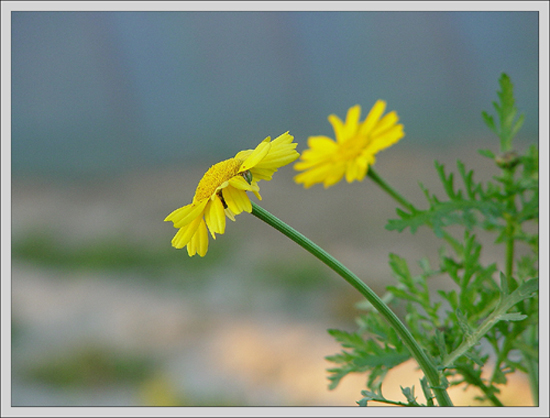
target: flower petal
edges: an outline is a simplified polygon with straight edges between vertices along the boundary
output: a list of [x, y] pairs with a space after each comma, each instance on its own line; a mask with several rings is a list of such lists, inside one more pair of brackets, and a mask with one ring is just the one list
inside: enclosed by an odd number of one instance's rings
[[243, 150], [236, 154], [235, 159], [237, 159], [243, 161], [243, 162], [252, 154], [253, 150]]
[[399, 119], [396, 112], [392, 111], [384, 116], [378, 123], [375, 127], [371, 132], [371, 136], [375, 137], [380, 135], [392, 127], [397, 123]]
[[249, 171], [253, 174], [253, 178], [257, 180], [271, 180], [273, 175], [276, 170], [277, 169], [259, 168], [257, 166], [253, 168]]
[[382, 100], [378, 100], [372, 108], [364, 121], [359, 128], [359, 133], [362, 135], [368, 135], [372, 129], [376, 126], [386, 107], [386, 102]]
[[239, 172], [242, 172], [248, 170], [253, 167], [261, 161], [267, 154], [271, 148], [271, 143], [267, 141], [269, 137], [259, 144], [255, 149], [246, 159], [241, 165]]
[[187, 249], [189, 256], [194, 256], [197, 252], [202, 257], [207, 254], [208, 246], [208, 234], [205, 222], [201, 220], [196, 232], [190, 241], [187, 245]]
[[332, 167], [331, 171], [325, 178], [323, 182], [324, 189], [325, 188], [327, 188], [337, 183], [341, 180], [344, 175], [345, 171], [345, 164], [337, 164]]
[[250, 185], [241, 175], [237, 175], [229, 180], [228, 185], [240, 190], [250, 191], [254, 191], [254, 190], [258, 191], [259, 189], [257, 182], [253, 181]]
[[208, 201], [207, 199], [197, 204], [193, 203], [185, 206], [181, 208], [177, 209], [168, 215], [165, 219], [165, 221], [172, 221], [175, 228], [180, 228], [188, 224], [193, 221], [196, 217], [202, 216], [202, 213]]
[[278, 168], [288, 164], [292, 162], [297, 159], [300, 155], [295, 149], [298, 144], [294, 143], [292, 144], [284, 144], [277, 147], [272, 146], [270, 152], [253, 168], [268, 168], [274, 171]]
[[[344, 124], [340, 118], [336, 115], [332, 114], [328, 116], [328, 119], [332, 126], [335, 134], [335, 138], [337, 143], [340, 143], [345, 142], [346, 138], [345, 133]], [[308, 141], [308, 146], [309, 144], [309, 139]]]
[[399, 124], [390, 129], [385, 132], [382, 136], [373, 138], [371, 142], [367, 148], [368, 153], [375, 154], [380, 151], [387, 148], [396, 143], [403, 137], [405, 136], [403, 129], [403, 125]]
[[233, 187], [229, 186], [223, 190], [223, 196], [226, 203], [230, 210], [236, 215], [240, 214], [243, 210], [250, 213], [252, 210], [252, 206], [250, 200], [247, 195], [245, 191], [237, 189]]
[[176, 234], [172, 240], [172, 246], [178, 249], [182, 248], [187, 245], [197, 230], [200, 224], [203, 220], [202, 217], [198, 217], [190, 223], [179, 229], [179, 230]]
[[223, 204], [220, 198], [216, 196], [210, 203], [206, 208], [205, 213], [205, 220], [209, 230], [211, 234], [214, 239], [216, 238], [215, 233], [223, 234], [225, 230], [226, 222], [224, 209]]
[[356, 158], [348, 163], [346, 170], [346, 180], [349, 184], [355, 180], [362, 181], [366, 175], [366, 171], [367, 167], [366, 160], [363, 158]]
[[343, 137], [347, 140], [352, 137], [356, 134], [358, 130], [359, 120], [361, 112], [361, 108], [359, 105], [355, 105], [348, 110], [345, 123], [343, 130]]
[[280, 135], [272, 141], [271, 142], [272, 146], [275, 146], [281, 144], [291, 144], [294, 138], [288, 131]]
[[338, 149], [338, 144], [332, 139], [328, 137], [324, 136], [310, 136], [308, 139], [308, 144], [309, 148], [318, 152], [327, 153], [333, 152]]
[[295, 183], [303, 183], [305, 188], [308, 188], [314, 184], [323, 182], [326, 177], [329, 176], [334, 167], [334, 164], [324, 163], [319, 165], [301, 173], [294, 177]]

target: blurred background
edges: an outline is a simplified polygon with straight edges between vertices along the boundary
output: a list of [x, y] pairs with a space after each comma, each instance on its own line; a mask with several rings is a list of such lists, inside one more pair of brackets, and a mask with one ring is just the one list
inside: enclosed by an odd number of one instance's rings
[[[249, 214], [241, 214], [211, 246], [205, 258], [192, 257], [169, 246], [176, 229], [162, 220], [173, 210], [191, 202], [198, 181], [210, 165], [253, 147], [266, 137], [290, 131], [302, 152], [310, 135], [334, 135], [326, 117], [333, 112], [343, 119], [349, 107], [360, 103], [364, 116], [377, 99], [384, 99], [405, 126], [406, 138], [377, 156], [376, 170], [413, 202], [424, 207], [419, 181], [438, 192], [433, 159], [453, 168], [460, 157], [480, 180], [496, 173], [475, 148], [498, 150], [498, 142], [483, 124], [481, 110], [492, 113], [500, 72], [506, 72], [514, 82], [517, 107], [527, 115], [516, 145], [520, 149], [538, 141], [538, 12], [16, 12], [12, 13], [12, 406], [126, 406], [149, 405], [213, 406], [353, 406], [364, 388], [365, 376], [348, 376], [336, 390], [329, 392], [325, 357], [340, 350], [325, 330], [333, 327], [353, 331], [361, 297], [346, 283], [290, 241]], [[293, 166], [282, 167], [271, 182], [260, 183], [264, 207], [305, 234], [341, 260], [380, 294], [393, 282], [387, 263], [390, 251], [407, 258], [412, 266], [424, 255], [435, 263], [439, 245], [428, 231], [400, 234], [383, 229], [388, 219], [394, 216], [395, 204], [369, 181], [304, 190], [293, 182]], [[529, 389], [522, 376], [514, 376], [512, 388], [503, 391], [505, 405], [530, 405]], [[390, 375], [385, 396], [400, 398], [399, 385], [419, 385], [414, 365], [406, 363], [394, 382]], [[457, 389], [454, 402], [475, 405], [474, 394]], [[487, 246], [483, 257], [489, 262], [499, 260], [502, 248]]]

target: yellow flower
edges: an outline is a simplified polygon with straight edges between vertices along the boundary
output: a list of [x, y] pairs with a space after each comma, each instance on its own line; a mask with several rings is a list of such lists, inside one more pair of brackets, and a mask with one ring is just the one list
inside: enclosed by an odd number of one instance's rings
[[192, 203], [174, 211], [167, 216], [165, 221], [172, 221], [175, 228], [180, 228], [172, 240], [173, 247], [180, 249], [186, 246], [190, 257], [197, 253], [201, 256], [206, 255], [208, 248], [208, 229], [215, 240], [217, 234], [223, 234], [226, 226], [226, 216], [234, 221], [234, 216], [244, 211], [251, 213], [252, 206], [246, 191], [251, 191], [260, 199], [258, 180], [270, 180], [278, 168], [288, 164], [297, 159], [299, 155], [295, 149], [297, 144], [292, 142], [294, 138], [286, 132], [272, 141], [269, 136], [253, 150], [241, 151], [234, 157], [211, 166], [199, 182]]
[[357, 180], [362, 181], [367, 173], [368, 167], [375, 163], [375, 154], [399, 141], [404, 136], [403, 125], [397, 123], [399, 118], [394, 110], [381, 118], [386, 106], [384, 101], [378, 100], [373, 107], [364, 121], [360, 122], [361, 107], [357, 105], [349, 109], [344, 123], [333, 113], [328, 118], [334, 129], [336, 141], [326, 136], [313, 136], [308, 138], [308, 144], [309, 148], [302, 153], [300, 161], [294, 165], [295, 170], [303, 172], [295, 176], [294, 180], [298, 183], [303, 183], [304, 187], [308, 188], [317, 183], [323, 183], [326, 189], [340, 181], [344, 175], [348, 183]]

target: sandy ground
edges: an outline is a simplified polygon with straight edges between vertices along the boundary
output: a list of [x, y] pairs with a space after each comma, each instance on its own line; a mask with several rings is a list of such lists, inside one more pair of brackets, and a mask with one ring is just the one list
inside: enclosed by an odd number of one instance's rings
[[[167, 404], [183, 399], [210, 402], [230, 399], [247, 406], [354, 406], [364, 388], [365, 376], [347, 376], [335, 391], [328, 391], [326, 369], [332, 365], [323, 358], [340, 350], [326, 330], [330, 328], [354, 329], [353, 317], [359, 312], [353, 305], [361, 299], [342, 280], [326, 270], [326, 275], [337, 284], [305, 292], [279, 288], [276, 282], [264, 286], [254, 285], [255, 276], [266, 264], [291, 263], [311, 256], [251, 215], [243, 214], [210, 246], [222, 245], [231, 248], [221, 264], [210, 263], [201, 271], [188, 273], [209, 276], [208, 284], [194, 290], [174, 291], [144, 278], [146, 273], [72, 270], [37, 265], [16, 257], [12, 263], [12, 316], [24, 331], [13, 348], [13, 405], [112, 405], [144, 405]], [[54, 182], [31, 178], [12, 180], [12, 240], [47, 231], [70, 248], [107, 238], [146, 247], [175, 251], [169, 244], [175, 230], [162, 220], [170, 211], [188, 203], [205, 168], [188, 166], [144, 171], [92, 183]], [[387, 263], [390, 251], [407, 258], [411, 264], [425, 255], [435, 263], [439, 242], [425, 229], [414, 234], [385, 231], [386, 220], [395, 216], [395, 204], [368, 179], [361, 183], [341, 183], [326, 191], [320, 185], [306, 190], [292, 183], [293, 170], [284, 167], [270, 183], [260, 184], [263, 198], [261, 205], [327, 249], [378, 292], [393, 281]], [[17, 373], [26, 365], [87, 345], [98, 345], [126, 352], [146, 354], [160, 363], [154, 376], [137, 387], [125, 386], [67, 390], [27, 381]], [[421, 153], [407, 148], [380, 154], [376, 170], [421, 208], [424, 202], [418, 180], [435, 192], [440, 191], [432, 161], [437, 158], [455, 171], [457, 158], [464, 158], [481, 179], [493, 174], [485, 159], [471, 153], [471, 147], [458, 147]], [[411, 361], [392, 371], [384, 385], [386, 397], [402, 398], [398, 387], [415, 385], [420, 396], [419, 375]], [[528, 385], [523, 376], [513, 376], [510, 385], [502, 390], [505, 403], [518, 406], [531, 404]], [[472, 392], [457, 388], [451, 392], [456, 404], [475, 405]], [[482, 257], [486, 261], [500, 260], [500, 249], [486, 247]], [[183, 273], [173, 272], [174, 281]]]

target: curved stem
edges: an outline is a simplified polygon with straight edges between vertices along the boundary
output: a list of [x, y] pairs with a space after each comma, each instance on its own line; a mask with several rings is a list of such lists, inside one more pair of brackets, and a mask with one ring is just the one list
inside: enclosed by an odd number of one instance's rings
[[436, 367], [418, 344], [410, 332], [393, 312], [370, 288], [345, 266], [324, 250], [306, 237], [264, 209], [252, 202], [252, 214], [285, 235], [321, 261], [337, 273], [364, 296], [374, 307], [393, 327], [418, 363], [428, 380], [440, 406], [453, 406]]

